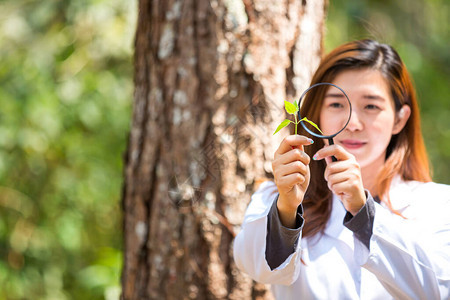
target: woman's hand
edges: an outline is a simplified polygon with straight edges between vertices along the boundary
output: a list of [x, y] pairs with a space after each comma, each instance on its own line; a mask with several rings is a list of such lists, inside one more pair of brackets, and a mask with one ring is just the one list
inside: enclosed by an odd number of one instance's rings
[[277, 206], [281, 222], [286, 227], [294, 228], [298, 206], [302, 203], [304, 196], [310, 180], [310, 171], [309, 166], [310, 158], [303, 150], [303, 146], [313, 144], [312, 140], [304, 136], [298, 135], [290, 135], [283, 140], [274, 155], [274, 160], [272, 164], [273, 172], [279, 195]]
[[[366, 204], [366, 197], [363, 185], [360, 166], [353, 155], [348, 152], [342, 147], [338, 145], [329, 145], [331, 146], [326, 146], [317, 152], [313, 157], [314, 160], [326, 159], [327, 165], [325, 172], [325, 178], [328, 183], [329, 189], [339, 197], [347, 211], [354, 215]], [[338, 161], [332, 163], [331, 156], [335, 156]]]

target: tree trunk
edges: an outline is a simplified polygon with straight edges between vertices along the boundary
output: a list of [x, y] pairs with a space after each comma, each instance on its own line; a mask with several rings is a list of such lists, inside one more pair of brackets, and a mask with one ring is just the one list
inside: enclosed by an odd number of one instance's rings
[[135, 84], [134, 109], [126, 161], [123, 194], [124, 226], [124, 266], [122, 276], [122, 299], [270, 299], [270, 294], [264, 285], [256, 283], [236, 268], [232, 255], [232, 241], [242, 222], [245, 209], [259, 179], [271, 177], [271, 160], [283, 134], [272, 135], [277, 125], [285, 118], [283, 101], [297, 99], [302, 90], [308, 86], [313, 71], [318, 64], [322, 48], [322, 35], [326, 0], [280, 1], [256, 0], [140, 0], [138, 23], [135, 44]]

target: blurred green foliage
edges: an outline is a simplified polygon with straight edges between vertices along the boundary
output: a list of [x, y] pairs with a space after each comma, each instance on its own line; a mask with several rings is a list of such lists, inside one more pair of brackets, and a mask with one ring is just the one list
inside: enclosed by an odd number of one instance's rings
[[371, 38], [392, 45], [399, 53], [411, 74], [416, 85], [422, 119], [422, 129], [429, 156], [433, 167], [433, 181], [450, 184], [450, 29], [449, 25], [450, 5], [449, 0], [370, 0], [349, 1], [343, 0], [330, 0], [325, 42], [325, 47], [327, 51], [347, 41], [364, 38]]
[[122, 266], [122, 245], [120, 205], [123, 157], [130, 121], [133, 85], [132, 77], [132, 59], [136, 12], [136, 1], [105, 0], [49, 1], [10, 0], [0, 2], [0, 270], [0, 299], [117, 299], [120, 293], [120, 270]]
[[[58, 1], [0, 0], [0, 299], [117, 299], [120, 292], [120, 272], [122, 265], [122, 243], [120, 205], [123, 157], [130, 122], [133, 85], [132, 76], [133, 42], [137, 13], [136, 1], [100, 0]], [[414, 77], [421, 102], [424, 134], [435, 170], [435, 180], [449, 184], [450, 167], [450, 87], [448, 83], [450, 72], [449, 30], [448, 25], [449, 5], [445, 0], [355, 1], [331, 0], [325, 45], [328, 50], [348, 40], [371, 37], [390, 44], [397, 48]]]

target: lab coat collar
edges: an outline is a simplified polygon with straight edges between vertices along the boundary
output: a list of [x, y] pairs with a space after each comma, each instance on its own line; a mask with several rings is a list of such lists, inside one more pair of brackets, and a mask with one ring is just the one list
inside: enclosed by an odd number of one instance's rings
[[394, 210], [401, 211], [410, 206], [410, 202], [411, 198], [409, 195], [421, 184], [416, 181], [410, 181], [406, 182], [402, 179], [400, 175], [397, 175], [392, 179], [389, 195], [392, 207]]

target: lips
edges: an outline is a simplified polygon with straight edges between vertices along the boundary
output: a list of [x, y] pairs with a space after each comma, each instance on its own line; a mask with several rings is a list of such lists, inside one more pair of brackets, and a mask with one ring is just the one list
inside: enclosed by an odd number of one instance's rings
[[347, 139], [349, 140], [342, 140], [341, 143], [345, 148], [350, 149], [356, 149], [360, 148], [366, 144], [366, 142], [364, 142], [357, 140], [353, 140]]

